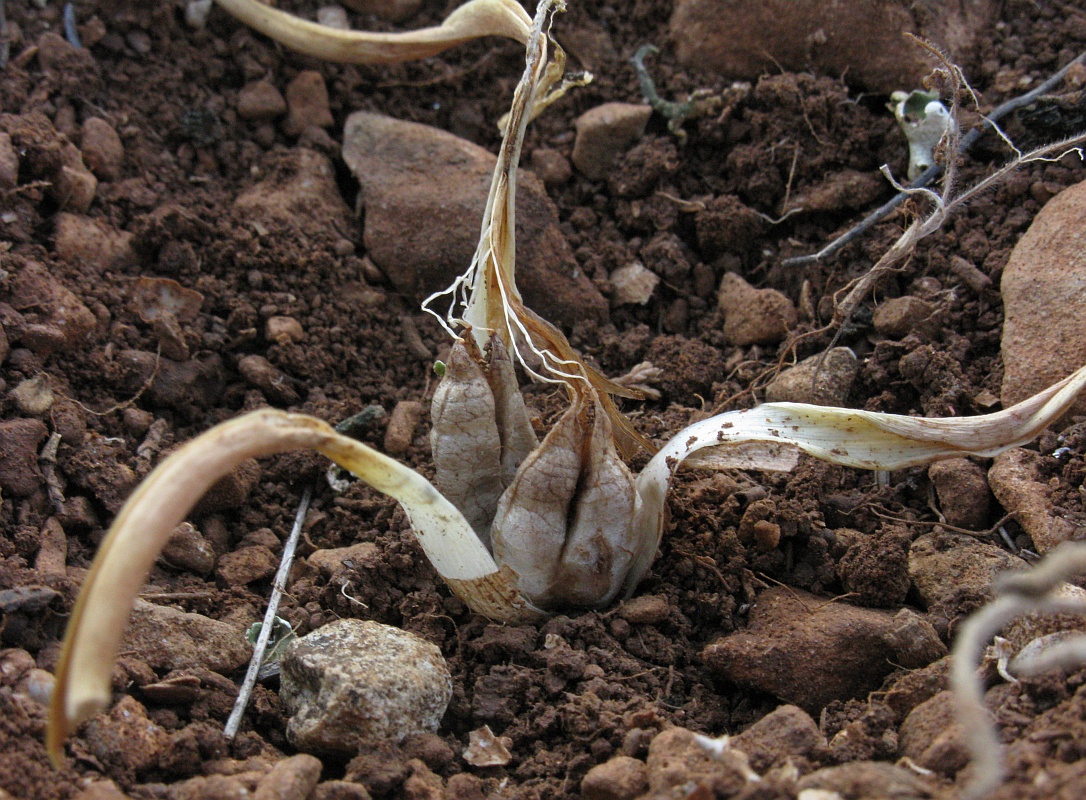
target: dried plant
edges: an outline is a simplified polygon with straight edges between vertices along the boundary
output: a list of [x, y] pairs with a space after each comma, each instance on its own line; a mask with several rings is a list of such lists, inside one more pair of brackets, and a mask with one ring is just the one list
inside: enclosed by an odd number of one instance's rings
[[[1012, 409], [973, 419], [924, 419], [782, 402], [720, 415], [688, 427], [663, 447], [635, 477], [619, 454], [644, 442], [609, 397], [632, 394], [586, 365], [556, 328], [525, 307], [515, 284], [514, 203], [518, 158], [529, 115], [555, 71], [545, 31], [556, 2], [543, 0], [527, 38], [526, 69], [514, 95], [509, 125], [496, 166], [478, 246], [471, 267], [446, 294], [453, 301], [441, 320], [457, 341], [434, 400], [432, 437], [437, 487], [401, 463], [339, 433], [316, 418], [269, 409], [250, 413], [214, 428], [174, 452], [153, 471], [120, 511], [90, 571], [71, 618], [56, 673], [47, 743], [54, 760], [71, 729], [109, 704], [111, 667], [133, 600], [170, 533], [212, 483], [243, 460], [299, 448], [313, 448], [402, 505], [425, 554], [450, 588], [475, 611], [496, 620], [524, 624], [569, 606], [598, 607], [632, 593], [655, 557], [664, 528], [667, 485], [679, 465], [790, 470], [801, 451], [832, 462], [868, 469], [895, 469], [962, 454], [990, 455], [1027, 441], [1064, 412], [1086, 381], [1086, 368]], [[514, 359], [533, 377], [565, 386], [571, 405], [540, 444], [536, 442], [516, 381]]]
[[223, 9], [254, 29], [296, 51], [325, 60], [342, 63], [387, 64], [426, 58], [468, 41], [487, 36], [500, 36], [527, 44], [533, 20], [515, 0], [471, 0], [458, 8], [439, 26], [397, 33], [379, 33], [338, 29], [309, 21], [279, 10], [258, 0], [215, 0]]
[[[1065, 582], [1075, 575], [1086, 572], [1086, 542], [1065, 542], [1057, 547], [1032, 570], [1004, 573], [995, 582], [995, 599], [969, 618], [962, 626], [954, 647], [950, 679], [956, 702], [958, 718], [972, 756], [973, 775], [964, 792], [965, 798], [980, 798], [999, 786], [1005, 777], [1003, 750], [996, 728], [984, 703], [984, 686], [978, 671], [986, 646], [1003, 627], [1017, 617], [1040, 613], [1086, 616], [1086, 602], [1083, 591]], [[1015, 660], [1020, 675], [1035, 675], [1054, 668], [1077, 668], [1086, 665], [1086, 635], [1077, 635], [1040, 650], [1039, 654], [1022, 662]]]

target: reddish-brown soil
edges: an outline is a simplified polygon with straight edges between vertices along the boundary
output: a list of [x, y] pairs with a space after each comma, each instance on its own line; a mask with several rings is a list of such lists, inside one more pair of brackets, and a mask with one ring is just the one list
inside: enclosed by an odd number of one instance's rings
[[[0, 319], [13, 341], [0, 369], [1, 420], [30, 418], [7, 393], [30, 377], [45, 375], [56, 399], [41, 421], [9, 429], [23, 437], [60, 432], [55, 464], [29, 460], [20, 492], [5, 492], [0, 507], [0, 590], [31, 588], [38, 603], [11, 604], [0, 619], [3, 648], [21, 648], [51, 670], [80, 579], [119, 504], [162, 451], [245, 409], [270, 404], [307, 411], [335, 422], [374, 404], [390, 412], [400, 400], [428, 400], [435, 384], [431, 361], [448, 345], [443, 331], [365, 265], [360, 222], [332, 236], [302, 219], [270, 229], [252, 225], [233, 203], [300, 143], [280, 126], [246, 124], [235, 112], [239, 88], [266, 75], [281, 89], [303, 68], [324, 74], [336, 124], [306, 144], [337, 159], [343, 120], [359, 108], [436, 126], [497, 151], [496, 126], [522, 68], [522, 50], [502, 40], [476, 42], [419, 63], [385, 67], [329, 65], [285, 51], [216, 9], [202, 32], [184, 26], [182, 4], [88, 0], [74, 4], [90, 49], [25, 51], [48, 31], [62, 31], [62, 5], [7, 0], [7, 15], [22, 31], [0, 80], [1, 127], [21, 143], [18, 187], [0, 193]], [[667, 599], [666, 619], [632, 623], [612, 609], [571, 613], [534, 627], [503, 628], [467, 611], [427, 565], [397, 505], [359, 484], [340, 496], [318, 489], [300, 555], [369, 540], [380, 553], [340, 587], [301, 567], [280, 612], [301, 634], [341, 616], [375, 619], [422, 635], [441, 646], [453, 673], [455, 694], [436, 740], [378, 747], [359, 762], [326, 760], [323, 778], [361, 781], [374, 796], [400, 796], [416, 756], [444, 780], [446, 797], [576, 797], [587, 770], [620, 753], [643, 759], [653, 732], [672, 724], [715, 735], [740, 732], [780, 704], [776, 698], [727, 684], [700, 657], [706, 645], [743, 627], [760, 590], [780, 583], [830, 598], [843, 593], [838, 563], [846, 551], [826, 532], [844, 527], [896, 542], [929, 532], [935, 522], [925, 469], [905, 470], [880, 487], [872, 474], [804, 460], [793, 475], [737, 474], [727, 481], [690, 473], [677, 479], [660, 556], [638, 592]], [[714, 290], [725, 270], [785, 293], [801, 307], [800, 334], [831, 318], [834, 292], [872, 266], [907, 219], [897, 214], [823, 264], [789, 269], [781, 260], [815, 251], [891, 194], [777, 221], [790, 200], [844, 170], [905, 172], [906, 150], [882, 96], [864, 95], [829, 76], [767, 74], [724, 114], [690, 121], [681, 142], [654, 116], [645, 137], [605, 182], [575, 176], [549, 192], [581, 268], [606, 291], [609, 272], [639, 258], [664, 278], [649, 304], [612, 309], [608, 325], [587, 321], [567, 331], [574, 346], [613, 376], [649, 357], [664, 372], [662, 400], [626, 406], [640, 432], [661, 442], [699, 415], [750, 406], [780, 363], [819, 353], [833, 334], [805, 337], [797, 348], [728, 346]], [[896, 340], [874, 335], [871, 304], [860, 308], [841, 338], [862, 360], [846, 404], [895, 413], [946, 415], [989, 411], [1001, 388], [999, 275], [1014, 244], [1047, 198], [1083, 177], [1078, 161], [1031, 165], [963, 210], [878, 289], [879, 299], [914, 293], [938, 305], [938, 323]], [[43, 755], [43, 709], [0, 687], [0, 797], [67, 798], [80, 793], [86, 778], [109, 777], [132, 797], [161, 797], [217, 759], [290, 754], [275, 691], [261, 687], [234, 744], [217, 737], [233, 700], [227, 686], [206, 678], [196, 702], [172, 706], [140, 692], [155, 676], [145, 664], [128, 663], [114, 675], [118, 694], [131, 693], [173, 740], [163, 756], [147, 761], [135, 745], [92, 748], [76, 735], [65, 770], [54, 770]], [[667, 44], [668, 0], [573, 0], [554, 30], [596, 73], [595, 83], [571, 93], [529, 129], [525, 153], [544, 146], [570, 155], [575, 116], [604, 101], [641, 102], [628, 56], [643, 43]], [[1008, 687], [1000, 716], [1007, 739], [1021, 741], [1003, 797], [1082, 797], [1086, 718], [1082, 672]], [[1086, 48], [1086, 4], [1007, 0], [1001, 20], [960, 62], [987, 110], [1047, 76]], [[125, 146], [121, 174], [100, 184], [87, 216], [134, 235], [134, 262], [58, 253], [58, 199], [47, 189], [63, 140], [92, 115], [109, 120]], [[192, 518], [221, 554], [261, 528], [284, 538], [303, 488], [321, 477], [325, 464], [306, 454], [267, 459], [240, 506], [221, 496]], [[242, 584], [157, 565], [145, 593], [188, 611], [248, 623], [261, 615], [270, 581]], [[796, 761], [800, 773], [854, 759], [897, 760], [897, 724], [876, 695], [830, 704], [819, 720], [828, 738], [858, 719], [851, 747], [825, 748]], [[133, 286], [144, 275], [171, 278], [204, 296], [198, 315], [184, 325], [182, 374], [154, 370], [162, 336], [133, 308]], [[49, 317], [58, 308], [16, 307], [19, 285], [45, 276], [69, 290], [94, 316], [87, 329], [57, 342]], [[1057, 100], [1007, 123], [1011, 134], [1027, 145], [1082, 125], [1081, 93], [1069, 82]], [[469, 732], [485, 724], [511, 740], [512, 761], [503, 768], [472, 769], [460, 757]], [[1046, 475], [1068, 506], [1082, 504], [1083, 437], [1038, 445], [1071, 447]], [[763, 216], [706, 235], [695, 230], [695, 212], [719, 195], [732, 195]], [[679, 70], [667, 48], [648, 62], [665, 99], [728, 84]], [[779, 546], [761, 551], [738, 536], [746, 509], [769, 498], [759, 513], [782, 526]], [[54, 517], [67, 536], [67, 575], [34, 569]], [[255, 353], [285, 374], [288, 390], [263, 390], [239, 373], [238, 360]], [[963, 164], [962, 181], [977, 179], [1005, 156], [987, 140]], [[561, 397], [544, 386], [526, 390], [543, 426], [561, 409]], [[265, 320], [293, 316], [305, 332], [301, 342], [266, 339]], [[403, 459], [430, 475], [427, 421], [423, 421]], [[901, 585], [905, 559], [874, 556], [887, 584]], [[965, 259], [990, 278], [993, 289], [966, 285], [955, 259]], [[434, 24], [452, 4], [428, 2], [410, 25]], [[337, 160], [342, 197], [353, 207], [356, 184]], [[362, 435], [380, 448], [385, 420]], [[313, 17], [316, 2], [278, 3]], [[353, 13], [354, 27], [391, 26]], [[949, 642], [957, 617], [935, 625]], [[422, 341], [405, 336], [404, 317], [412, 319]], [[559, 635], [569, 647], [544, 648], [548, 634]], [[767, 784], [758, 797], [794, 796]], [[853, 601], [885, 605], [875, 591]], [[989, 524], [1004, 515], [993, 501]], [[908, 672], [887, 677], [884, 692]]]

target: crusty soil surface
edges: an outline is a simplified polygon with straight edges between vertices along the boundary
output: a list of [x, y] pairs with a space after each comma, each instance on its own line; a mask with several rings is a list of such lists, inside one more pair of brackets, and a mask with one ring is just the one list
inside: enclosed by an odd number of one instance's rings
[[[39, 419], [10, 429], [40, 451], [49, 432], [62, 433], [54, 462], [28, 460], [20, 493], [5, 492], [0, 507], [0, 591], [27, 588], [33, 597], [0, 616], [2, 647], [27, 650], [42, 669], [52, 669], [78, 584], [119, 504], [164, 451], [240, 411], [269, 404], [303, 410], [335, 422], [369, 407], [430, 398], [436, 382], [431, 364], [448, 345], [443, 331], [366, 264], [361, 221], [334, 230], [299, 219], [257, 226], [233, 205], [238, 195], [272, 173], [299, 141], [277, 124], [249, 124], [235, 113], [240, 87], [265, 76], [282, 89], [304, 68], [324, 75], [335, 122], [324, 135], [303, 133], [304, 144], [333, 157], [342, 199], [353, 208], [357, 186], [338, 157], [343, 120], [360, 108], [443, 128], [496, 152], [496, 127], [522, 67], [517, 45], [495, 39], [472, 43], [423, 62], [389, 67], [327, 65], [280, 48], [215, 9], [203, 31], [185, 27], [182, 4], [89, 0], [74, 4], [89, 50], [25, 52], [48, 31], [62, 31], [62, 6], [8, 0], [7, 15], [23, 32], [0, 79], [1, 127], [24, 144], [17, 188], [0, 194], [0, 296], [11, 349], [0, 367], [0, 419], [35, 419], [8, 394], [30, 377], [45, 375], [55, 402]], [[447, 782], [446, 796], [577, 797], [586, 771], [620, 753], [643, 759], [653, 733], [672, 724], [711, 734], [738, 733], [778, 706], [779, 699], [724, 682], [701, 659], [705, 646], [743, 627], [760, 591], [781, 584], [830, 598], [844, 594], [836, 529], [856, 530], [881, 543], [919, 537], [938, 524], [926, 469], [905, 470], [880, 486], [872, 474], [804, 460], [792, 475], [684, 473], [675, 483], [661, 554], [637, 593], [666, 599], [666, 615], [631, 621], [613, 609], [572, 612], [537, 626], [505, 629], [467, 611], [427, 565], [398, 506], [360, 484], [337, 496], [322, 483], [323, 462], [305, 454], [262, 461], [258, 472], [204, 506], [192, 519], [221, 555], [241, 542], [284, 538], [305, 485], [319, 481], [300, 554], [372, 541], [378, 555], [335, 586], [300, 564], [280, 612], [302, 634], [341, 616], [373, 619], [418, 633], [443, 648], [456, 689], [437, 740], [374, 747], [371, 764], [326, 759], [323, 780], [350, 777], [378, 796], [399, 796], [416, 756]], [[663, 371], [661, 400], [625, 405], [639, 430], [659, 443], [703, 414], [751, 406], [779, 367], [827, 348], [835, 293], [870, 267], [907, 221], [898, 213], [824, 263], [787, 269], [781, 260], [815, 251], [893, 193], [886, 184], [857, 208], [849, 191], [823, 211], [781, 217], [791, 201], [845, 171], [905, 173], [905, 146], [882, 96], [861, 94], [833, 77], [786, 73], [764, 76], [715, 115], [689, 121], [681, 141], [654, 115], [644, 138], [602, 182], [575, 176], [548, 190], [580, 267], [607, 294], [609, 273], [639, 259], [663, 278], [648, 305], [612, 308], [608, 325], [586, 321], [567, 331], [574, 346], [613, 376], [648, 358]], [[1030, 165], [965, 208], [877, 290], [877, 299], [916, 294], [939, 309], [934, 321], [898, 338], [876, 335], [869, 302], [850, 319], [839, 342], [854, 349], [862, 365], [845, 404], [880, 411], [941, 416], [992, 410], [1001, 381], [999, 277], [1011, 249], [1046, 200], [1084, 175], [1077, 161]], [[233, 702], [227, 685], [205, 678], [197, 700], [169, 704], [139, 689], [164, 675], [131, 658], [114, 674], [117, 693], [133, 695], [174, 743], [153, 760], [141, 756], [138, 739], [109, 749], [74, 737], [66, 769], [55, 771], [43, 756], [43, 710], [10, 687], [0, 689], [0, 797], [69, 798], [88, 778], [107, 776], [133, 797], [172, 797], [170, 787], [225, 759], [291, 754], [274, 685], [260, 689], [233, 744], [217, 736]], [[642, 101], [628, 58], [643, 43], [665, 44], [671, 2], [574, 0], [554, 31], [597, 75], [532, 124], [524, 147], [571, 154], [574, 117], [604, 101]], [[1007, 686], [999, 713], [1007, 740], [1018, 742], [1006, 797], [1079, 797], [1086, 789], [1082, 673]], [[987, 111], [1050, 74], [1086, 48], [1086, 4], [1007, 0], [1000, 21], [960, 63]], [[103, 117], [119, 132], [125, 150], [120, 175], [101, 182], [87, 216], [134, 236], [130, 260], [60, 252], [57, 199], [44, 183], [63, 144], [87, 117]], [[735, 347], [725, 341], [715, 288], [726, 270], [785, 293], [800, 309], [799, 344]], [[270, 579], [231, 584], [229, 576], [158, 565], [144, 591], [153, 601], [246, 625], [261, 615]], [[857, 696], [813, 713], [828, 739], [856, 720], [850, 745], [824, 748], [796, 762], [801, 773], [855, 759], [897, 760], [898, 720]], [[142, 318], [132, 302], [138, 276], [168, 277], [203, 296], [179, 341]], [[57, 340], [53, 307], [16, 307], [19, 277], [63, 286], [94, 316], [88, 332]], [[1008, 121], [1010, 134], [1028, 145], [1083, 122], [1077, 86], [1067, 85], [1059, 100]], [[1036, 448], [1071, 448], [1046, 463], [1046, 479], [1069, 508], [1081, 505], [1084, 438], [1077, 433], [1058, 442], [1051, 433]], [[648, 64], [665, 99], [731, 84], [682, 71], [666, 46]], [[485, 724], [511, 740], [511, 763], [479, 770], [460, 758], [469, 733]], [[34, 568], [54, 517], [67, 537], [66, 574]], [[738, 534], [751, 505], [781, 527], [777, 546], [757, 547]], [[986, 139], [963, 164], [962, 181], [976, 180], [1006, 155]], [[561, 395], [546, 386], [525, 391], [543, 431], [561, 409]], [[870, 584], [901, 585], [906, 560], [874, 554]], [[701, 218], [716, 231], [698, 231], [695, 219], [725, 194], [758, 214]], [[428, 421], [422, 421], [403, 459], [430, 475]], [[281, 315], [299, 322], [305, 339], [269, 339], [265, 321]], [[286, 376], [261, 384], [237, 365], [256, 354]], [[969, 604], [932, 623], [947, 643]], [[440, 21], [447, 4], [427, 1], [411, 27]], [[990, 279], [990, 287], [962, 280], [962, 258]], [[388, 414], [361, 434], [381, 448]], [[839, 601], [887, 605], [874, 591]], [[352, 12], [354, 27], [392, 26]], [[312, 17], [316, 2], [279, 2]], [[908, 674], [892, 671], [875, 700]], [[183, 358], [156, 360], [164, 342]], [[767, 785], [758, 797], [793, 796]], [[993, 501], [988, 525], [1005, 513]]]

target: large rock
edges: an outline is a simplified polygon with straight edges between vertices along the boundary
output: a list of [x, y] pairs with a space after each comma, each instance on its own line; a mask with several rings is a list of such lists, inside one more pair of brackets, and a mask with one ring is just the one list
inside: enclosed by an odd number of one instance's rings
[[243, 627], [209, 618], [199, 614], [182, 612], [176, 609], [137, 600], [121, 646], [122, 651], [129, 652], [155, 669], [185, 669], [204, 668], [221, 673], [230, 673], [248, 662], [252, 649], [245, 638]]
[[[481, 222], [496, 160], [489, 151], [445, 131], [368, 112], [358, 112], [350, 116], [345, 124], [343, 158], [360, 182], [360, 197], [365, 216], [364, 239], [369, 255], [399, 291], [420, 298], [447, 287], [468, 268], [478, 241]], [[524, 170], [518, 174], [517, 211], [517, 281], [528, 306], [552, 322], [570, 326], [583, 319], [606, 320], [607, 302], [587, 277], [581, 272], [559, 227], [557, 212], [539, 179]]]
[[835, 603], [789, 587], [777, 587], [760, 594], [751, 614], [748, 628], [724, 638], [704, 649], [703, 658], [710, 669], [734, 683], [768, 692], [813, 714], [830, 702], [859, 697], [877, 688], [882, 679], [898, 665], [918, 668], [945, 655], [945, 649], [932, 627], [907, 609], [894, 613]]
[[431, 643], [399, 629], [368, 621], [342, 619], [314, 631], [292, 644], [281, 659], [281, 700], [290, 717], [287, 730], [288, 739], [299, 749], [315, 753], [356, 752], [360, 740], [390, 740], [398, 742], [414, 733], [435, 732], [452, 696], [452, 678], [439, 649]]
[[914, 11], [914, 4], [899, 0], [878, 3], [873, 0], [764, 0], [754, 3], [743, 0], [678, 0], [670, 25], [680, 62], [687, 67], [721, 74], [727, 78], [754, 80], [766, 72], [810, 70], [843, 79], [869, 91], [884, 92], [918, 87], [934, 65], [924, 51], [901, 35], [905, 32], [917, 34], [949, 52], [952, 57], [968, 48], [993, 20], [999, 5], [992, 0], [923, 4], [923, 12]]
[[[1065, 190], [1047, 203], [1013, 250], [1002, 275], [1001, 286], [1005, 315], [1001, 347], [1004, 367], [1002, 402], [1006, 408], [1027, 398], [1066, 376], [1086, 362], [1086, 326], [1081, 325], [1086, 312], [1086, 228], [1081, 224], [1086, 211], [1086, 181]], [[1079, 396], [1068, 415], [1086, 415], [1086, 396]]]

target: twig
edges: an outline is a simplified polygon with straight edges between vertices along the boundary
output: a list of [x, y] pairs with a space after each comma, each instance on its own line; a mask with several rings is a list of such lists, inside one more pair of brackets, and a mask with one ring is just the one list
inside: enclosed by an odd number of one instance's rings
[[[943, 174], [943, 167], [936, 163], [886, 203], [877, 209], [848, 231], [814, 254], [785, 259], [781, 262], [783, 267], [805, 267], [832, 256], [849, 243], [858, 238], [895, 211], [910, 195], [910, 190], [922, 189], [930, 185]], [[1028, 93], [1012, 99], [999, 106], [983, 119], [982, 123], [962, 137], [956, 149], [958, 156], [968, 152], [986, 132], [997, 130], [996, 122], [1012, 112], [1033, 102], [1060, 82], [1071, 68], [1086, 61], [1085, 51]]]
[[82, 46], [78, 30], [75, 9], [73, 4], [69, 2], [64, 5], [63, 18], [65, 36], [68, 42], [74, 47], [81, 48]]
[[259, 633], [245, 678], [241, 686], [234, 706], [224, 728], [223, 735], [228, 739], [233, 739], [236, 734], [253, 689], [258, 679], [265, 653], [274, 628], [278, 608], [289, 574], [304, 521], [308, 511], [314, 488], [310, 485], [304, 492], [300, 501], [291, 532], [284, 545], [282, 559], [274, 581], [262, 627]]

